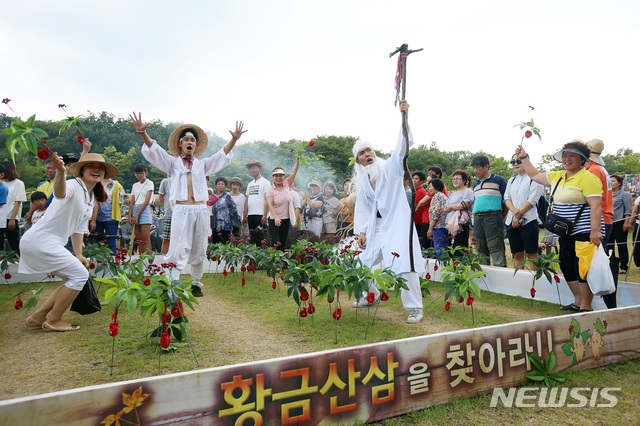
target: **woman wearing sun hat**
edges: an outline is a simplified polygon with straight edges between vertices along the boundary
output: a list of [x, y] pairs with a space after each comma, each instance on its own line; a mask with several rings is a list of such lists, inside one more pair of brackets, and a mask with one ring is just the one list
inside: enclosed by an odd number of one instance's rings
[[[51, 273], [62, 279], [62, 284], [49, 297], [25, 322], [27, 328], [41, 328], [45, 331], [61, 332], [78, 330], [79, 326], [62, 320], [62, 316], [71, 305], [90, 276], [86, 268], [88, 262], [82, 255], [82, 238], [96, 202], [106, 200], [106, 194], [101, 182], [104, 179], [114, 177], [118, 172], [118, 168], [104, 160], [101, 154], [86, 154], [81, 161], [69, 166], [69, 172], [76, 178], [65, 181], [65, 167], [62, 157], [54, 153], [52, 159], [56, 172], [53, 191], [54, 199], [41, 219], [23, 235], [20, 242], [21, 254], [18, 272], [27, 274], [40, 273]], [[63, 247], [71, 236], [75, 256]]]
[[290, 191], [299, 167], [299, 158], [296, 156], [295, 164], [289, 177], [285, 178], [285, 171], [282, 166], [278, 166], [272, 170], [273, 184], [266, 194], [266, 198], [268, 209], [268, 227], [272, 245], [280, 250], [284, 251], [288, 236], [290, 225], [295, 226], [295, 210]]
[[196, 158], [206, 150], [208, 143], [207, 135], [199, 126], [192, 124], [181, 125], [171, 133], [168, 143], [170, 154], [148, 135], [146, 130], [150, 123], [142, 123], [141, 114], [132, 113], [129, 121], [143, 140], [142, 155], [151, 163], [171, 177], [170, 192], [170, 200], [174, 205], [172, 212], [172, 224], [169, 249], [164, 262], [173, 262], [177, 266], [171, 270], [171, 278], [176, 281], [188, 263], [191, 268], [192, 288], [193, 296], [202, 297], [201, 282], [208, 241], [211, 231], [209, 213], [206, 203], [208, 197], [206, 177], [215, 173], [228, 165], [232, 157], [231, 150], [245, 131], [243, 121], [236, 122], [235, 131], [230, 131], [231, 139], [220, 150], [211, 156], [201, 159]]
[[582, 312], [591, 311], [593, 295], [586, 281], [581, 278], [579, 272], [575, 246], [577, 241], [590, 242], [598, 246], [602, 242], [604, 234], [604, 222], [602, 214], [602, 185], [598, 177], [586, 170], [585, 165], [590, 156], [590, 150], [586, 144], [578, 139], [564, 145], [561, 150], [554, 154], [554, 158], [562, 164], [564, 170], [539, 173], [530, 160], [529, 156], [521, 145], [517, 148], [515, 154], [522, 162], [522, 166], [533, 181], [551, 188], [552, 196], [551, 204], [553, 213], [563, 218], [573, 222], [573, 229], [570, 235], [559, 237], [559, 255], [560, 267], [574, 298], [574, 303], [560, 307], [562, 311]]

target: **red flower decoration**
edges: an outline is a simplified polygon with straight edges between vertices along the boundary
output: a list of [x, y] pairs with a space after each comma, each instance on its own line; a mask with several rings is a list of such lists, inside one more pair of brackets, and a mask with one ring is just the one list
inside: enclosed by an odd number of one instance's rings
[[11, 279], [12, 277], [12, 275], [11, 274], [7, 272], [7, 273], [4, 274], [4, 278], [7, 280]]
[[427, 272], [425, 277], [427, 280], [431, 280], [431, 276], [430, 273]]
[[449, 301], [447, 301], [444, 306], [444, 310], [447, 311], [449, 311], [451, 306], [451, 302]]
[[20, 310], [23, 306], [23, 301], [21, 299], [17, 299], [19, 300], [16, 300], [14, 307], [16, 310]]
[[534, 287], [533, 286], [530, 290], [530, 294], [532, 298], [535, 298], [536, 291]]
[[161, 338], [161, 346], [163, 349], [167, 349], [170, 345], [171, 343], [171, 339], [169, 333], [166, 331], [162, 333]]
[[45, 147], [37, 151], [37, 155], [39, 159], [43, 160], [47, 160], [49, 158], [50, 154], [50, 150], [45, 146]]
[[556, 274], [554, 274], [554, 278], [553, 276], [555, 282], [558, 283], [560, 283], [560, 279], [558, 275]]
[[300, 310], [299, 315], [301, 318], [305, 318], [308, 314], [307, 309], [304, 307], [303, 306]]
[[467, 306], [471, 306], [473, 304], [474, 300], [474, 298], [472, 297], [468, 297], [466, 302]]
[[375, 301], [375, 294], [373, 292], [369, 292], [367, 295], [367, 301], [369, 304], [373, 304]]
[[111, 337], [115, 337], [118, 334], [119, 330], [119, 323], [117, 322], [111, 322], [109, 328], [109, 334]]
[[335, 320], [339, 320], [341, 318], [342, 314], [342, 310], [341, 308], [337, 308], [333, 311], [332, 315]]
[[389, 299], [389, 295], [385, 292], [382, 292], [380, 296], [380, 299], [383, 301], [387, 301]]

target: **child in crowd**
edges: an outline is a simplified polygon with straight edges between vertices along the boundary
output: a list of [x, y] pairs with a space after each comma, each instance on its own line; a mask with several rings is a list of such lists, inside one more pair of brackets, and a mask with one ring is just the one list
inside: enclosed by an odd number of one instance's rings
[[34, 191], [30, 197], [31, 204], [34, 210], [34, 211], [31, 217], [31, 225], [33, 225], [42, 217], [46, 210], [47, 196], [44, 192], [40, 191]]

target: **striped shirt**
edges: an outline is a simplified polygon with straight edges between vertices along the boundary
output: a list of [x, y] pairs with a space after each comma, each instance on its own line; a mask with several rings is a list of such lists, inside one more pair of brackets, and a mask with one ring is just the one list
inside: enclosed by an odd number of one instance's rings
[[[573, 221], [574, 225], [571, 235], [591, 232], [590, 214], [591, 210], [586, 198], [593, 197], [601, 197], [603, 192], [601, 183], [597, 176], [583, 168], [574, 175], [567, 179], [565, 170], [547, 172], [547, 178], [551, 184], [552, 192], [558, 182], [562, 177], [562, 180], [553, 194], [553, 200], [551, 211], [555, 214], [563, 218]], [[604, 220], [602, 216], [600, 222], [601, 231], [604, 235]], [[583, 206], [585, 207], [576, 223], [576, 217], [578, 213]]]
[[479, 179], [474, 183], [473, 190], [474, 198], [473, 213], [481, 213], [492, 212], [502, 210], [503, 197], [506, 191], [507, 181], [503, 178], [491, 172], [488, 178], [484, 180]]

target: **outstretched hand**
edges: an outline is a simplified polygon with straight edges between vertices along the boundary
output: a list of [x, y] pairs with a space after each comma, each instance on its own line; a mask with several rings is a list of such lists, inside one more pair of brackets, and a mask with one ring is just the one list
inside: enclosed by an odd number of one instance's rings
[[236, 121], [236, 126], [234, 131], [229, 131], [231, 135], [234, 140], [238, 140], [244, 133], [248, 131], [249, 130], [243, 130], [244, 124], [242, 121]]
[[61, 156], [58, 156], [57, 152], [54, 152], [52, 157], [52, 161], [53, 165], [60, 173], [64, 173], [65, 171], [65, 167], [63, 159]]
[[522, 145], [520, 145], [516, 148], [515, 153], [515, 155], [519, 158], [525, 157], [527, 154]]
[[137, 132], [144, 132], [146, 129], [150, 124], [151, 123], [144, 123], [142, 120], [140, 111], [137, 115], [134, 111], [133, 113], [129, 115], [129, 120], [127, 120], [134, 128]]

